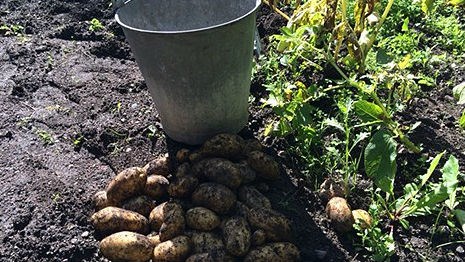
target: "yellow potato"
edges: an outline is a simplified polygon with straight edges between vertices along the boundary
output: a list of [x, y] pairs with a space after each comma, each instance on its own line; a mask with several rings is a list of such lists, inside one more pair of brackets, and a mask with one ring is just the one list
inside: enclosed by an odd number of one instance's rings
[[179, 236], [169, 240], [161, 243], [156, 246], [153, 251], [153, 261], [164, 261], [169, 262], [174, 261], [172, 262], [184, 261], [190, 255], [192, 248], [192, 244], [190, 239], [186, 236]]
[[194, 205], [201, 206], [205, 207], [221, 215], [227, 213], [235, 206], [236, 202], [236, 195], [228, 188], [220, 184], [214, 183], [203, 183], [193, 192], [192, 197], [192, 201]]
[[271, 262], [269, 261], [278, 262], [287, 262], [300, 261], [300, 252], [296, 246], [291, 243], [285, 242], [279, 242], [267, 244], [263, 246], [257, 247], [249, 252], [245, 258], [243, 262]]
[[255, 187], [251, 186], [243, 186], [239, 189], [238, 194], [238, 198], [239, 200], [250, 208], [265, 208], [272, 209], [270, 200], [257, 190]]
[[138, 213], [115, 207], [107, 207], [93, 214], [90, 219], [91, 222], [97, 231], [104, 233], [112, 233], [120, 231], [131, 231], [141, 233], [147, 233], [149, 228], [148, 220], [142, 215]]
[[152, 160], [143, 167], [143, 169], [147, 175], [147, 176], [154, 175], [159, 175], [166, 176], [170, 174], [170, 160], [168, 156], [161, 156]]
[[233, 262], [237, 261], [237, 260], [229, 255], [224, 251], [220, 251], [216, 252], [206, 253], [201, 253], [195, 254], [189, 257], [186, 261], [187, 262]]
[[198, 184], [198, 179], [195, 177], [190, 175], [186, 175], [178, 178], [172, 183], [170, 184], [168, 188], [168, 192], [171, 197], [178, 198], [182, 198], [189, 197], [196, 188]]
[[251, 243], [251, 234], [249, 226], [247, 222], [244, 218], [240, 217], [233, 217], [224, 221], [222, 228], [224, 242], [227, 250], [232, 255], [241, 257], [246, 255], [249, 250]]
[[106, 191], [99, 191], [94, 195], [93, 200], [94, 206], [96, 211], [98, 211], [106, 207], [113, 206], [117, 205], [115, 203], [111, 203], [107, 198]]
[[133, 232], [123, 231], [111, 235], [103, 239], [100, 243], [100, 250], [104, 257], [112, 261], [122, 261], [145, 262], [151, 259], [154, 246], [150, 239], [143, 235]]
[[212, 211], [206, 208], [202, 207], [194, 207], [196, 208], [189, 209], [186, 213], [186, 223], [190, 228], [202, 231], [210, 231], [219, 226], [221, 221], [219, 217]]
[[154, 199], [158, 199], [164, 197], [167, 191], [168, 185], [169, 187], [169, 182], [167, 178], [163, 176], [159, 175], [150, 175], [147, 179], [147, 181], [144, 188], [144, 194]]
[[225, 246], [224, 245], [222, 240], [220, 236], [211, 232], [193, 232], [191, 235], [191, 239], [193, 246], [193, 252], [196, 253], [213, 253], [221, 251], [224, 251]]
[[236, 159], [240, 158], [243, 150], [244, 140], [240, 136], [233, 134], [219, 134], [207, 140], [202, 146], [200, 150], [203, 155], [211, 157], [218, 157], [232, 159]]
[[115, 203], [116, 205], [120, 205], [122, 201], [131, 197], [139, 194], [143, 190], [147, 180], [147, 176], [145, 172], [140, 168], [136, 167], [132, 167], [124, 170], [117, 175], [109, 184], [106, 191], [107, 198], [111, 203]]
[[158, 234], [158, 232], [153, 232], [147, 235], [147, 236], [150, 240], [152, 243], [154, 247], [161, 243], [160, 238]]
[[123, 203], [122, 208], [128, 210], [136, 212], [143, 215], [143, 216], [148, 217], [150, 213], [156, 205], [154, 201], [148, 197], [146, 196], [137, 196], [139, 197], [134, 197], [129, 199], [124, 202]]
[[161, 241], [165, 241], [174, 237], [180, 235], [184, 232], [185, 226], [185, 222], [184, 211], [180, 204], [173, 202], [166, 202], [154, 208], [150, 214], [149, 219], [152, 230], [159, 231], [159, 237]]
[[200, 179], [218, 183], [226, 186], [232, 189], [235, 189], [239, 187], [242, 181], [242, 179], [240, 171], [234, 163], [228, 160], [220, 158], [210, 158], [208, 159], [204, 159], [195, 164], [192, 168], [192, 172]]
[[345, 199], [340, 197], [333, 197], [327, 204], [326, 208], [326, 212], [335, 230], [342, 233], [351, 231], [353, 227], [354, 222], [354, 218], [352, 213], [350, 207]]
[[276, 211], [270, 209], [264, 208], [250, 208], [248, 214], [248, 219], [252, 227], [264, 230], [267, 234], [267, 239], [274, 241], [285, 241], [291, 239], [291, 222], [282, 214]]
[[257, 176], [269, 180], [275, 180], [279, 178], [280, 172], [278, 163], [270, 156], [262, 152], [258, 151], [253, 151], [248, 154], [247, 161], [251, 168], [257, 172]]
[[366, 229], [372, 226], [372, 218], [370, 214], [366, 211], [361, 209], [351, 211], [354, 218], [354, 221], [359, 221], [361, 228]]

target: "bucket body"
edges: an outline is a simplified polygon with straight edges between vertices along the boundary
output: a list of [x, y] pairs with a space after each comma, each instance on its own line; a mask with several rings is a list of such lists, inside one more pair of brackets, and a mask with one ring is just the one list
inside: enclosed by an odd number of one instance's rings
[[116, 19], [122, 28], [155, 103], [164, 130], [172, 139], [189, 144], [199, 144], [208, 138], [219, 133], [236, 133], [244, 127], [248, 120], [248, 100], [251, 78], [252, 58], [256, 11], [261, 0], [132, 0], [117, 10]]

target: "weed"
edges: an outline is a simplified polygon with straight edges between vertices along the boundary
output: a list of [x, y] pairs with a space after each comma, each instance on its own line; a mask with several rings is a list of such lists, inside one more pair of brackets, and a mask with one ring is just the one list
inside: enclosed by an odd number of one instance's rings
[[0, 35], [11, 36], [22, 36], [24, 33], [24, 27], [20, 25], [4, 25], [0, 26]]
[[97, 18], [93, 18], [89, 23], [90, 24], [88, 29], [90, 30], [88, 31], [94, 32], [101, 31], [105, 29], [105, 28], [102, 24]]
[[51, 145], [55, 142], [52, 135], [46, 131], [40, 129], [35, 132], [42, 141], [44, 145]]

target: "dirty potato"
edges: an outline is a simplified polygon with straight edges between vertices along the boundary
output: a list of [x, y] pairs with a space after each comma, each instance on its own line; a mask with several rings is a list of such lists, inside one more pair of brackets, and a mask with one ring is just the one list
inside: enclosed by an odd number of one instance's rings
[[144, 189], [144, 194], [154, 199], [158, 199], [164, 197], [167, 191], [168, 185], [169, 187], [169, 182], [167, 178], [163, 176], [159, 175], [149, 175], [147, 179]]
[[235, 189], [239, 187], [242, 181], [240, 171], [234, 163], [228, 160], [220, 158], [211, 158], [202, 160], [195, 164], [192, 169], [193, 173], [200, 179], [206, 180], [224, 185], [232, 189]]
[[104, 257], [105, 257], [111, 261], [124, 261], [145, 262], [151, 259], [154, 246], [150, 239], [145, 236], [141, 234], [136, 233], [127, 231], [123, 231], [111, 235], [103, 239], [100, 243], [100, 250]]
[[149, 228], [148, 220], [142, 215], [138, 213], [131, 211], [115, 207], [107, 207], [95, 213], [91, 216], [90, 220], [96, 230], [106, 234], [112, 233], [120, 231], [131, 231], [141, 233], [147, 233]]
[[329, 201], [331, 198], [336, 197], [344, 197], [345, 195], [345, 190], [343, 186], [339, 183], [330, 178], [328, 178], [322, 183], [320, 187], [319, 194], [320, 198], [324, 201]]
[[176, 159], [178, 162], [179, 163], [184, 163], [188, 161], [189, 161], [190, 150], [185, 148], [181, 148], [183, 149], [178, 150], [176, 154]]
[[198, 253], [200, 254], [195, 254], [190, 256], [185, 262], [215, 262], [215, 261], [211, 254], [207, 253]]
[[206, 208], [202, 207], [194, 207], [196, 208], [189, 209], [186, 213], [186, 222], [187, 226], [193, 229], [204, 231], [210, 231], [219, 226], [221, 221], [219, 217], [212, 211]]
[[201, 253], [195, 254], [189, 257], [186, 261], [187, 262], [231, 262], [238, 261], [232, 257], [222, 250], [219, 251], [207, 253]]
[[234, 214], [236, 216], [238, 216], [246, 218], [248, 217], [249, 209], [245, 204], [239, 201], [236, 201], [236, 204], [234, 210], [235, 211]]
[[231, 208], [235, 206], [236, 200], [236, 196], [230, 189], [223, 185], [215, 183], [203, 183], [193, 192], [192, 197], [192, 201], [194, 205], [201, 206], [205, 207], [221, 215], [230, 212]]
[[266, 232], [267, 238], [272, 241], [282, 241], [289, 240], [291, 236], [291, 222], [282, 214], [274, 210], [263, 208], [250, 208], [248, 214], [248, 219], [252, 227], [264, 230]]
[[226, 249], [229, 253], [235, 256], [245, 256], [250, 248], [251, 242], [251, 234], [249, 226], [245, 218], [239, 217], [233, 217], [224, 221], [224, 223], [222, 226], [223, 237]]
[[235, 164], [239, 172], [241, 178], [242, 184], [248, 184], [256, 180], [256, 173], [248, 164], [246, 160], [243, 160], [238, 163]]
[[191, 165], [188, 163], [182, 163], [177, 169], [175, 176], [178, 178], [184, 177], [187, 176], [191, 176], [192, 174], [191, 169]]
[[361, 228], [366, 229], [372, 226], [372, 218], [370, 214], [366, 211], [362, 209], [352, 210], [352, 214], [354, 218], [354, 221], [359, 222], [361, 227]]
[[122, 204], [122, 208], [128, 210], [136, 212], [143, 215], [143, 216], [148, 217], [150, 213], [156, 205], [154, 201], [153, 200], [146, 196], [137, 196], [139, 197], [134, 197], [127, 200]]
[[241, 156], [243, 149], [244, 140], [240, 136], [233, 134], [219, 134], [207, 140], [202, 146], [200, 150], [203, 155], [211, 157], [218, 157], [230, 159], [237, 159]]
[[145, 185], [147, 180], [147, 176], [141, 168], [137, 167], [133, 167], [124, 170], [119, 173], [109, 184], [106, 191], [107, 199], [112, 203], [119, 205], [122, 201], [138, 194], [142, 191]]
[[254, 139], [248, 139], [244, 141], [243, 148], [243, 155], [249, 155], [247, 154], [253, 151], [261, 151], [263, 150], [263, 146], [262, 145], [258, 140], [253, 138]]
[[159, 237], [161, 241], [165, 241], [181, 234], [182, 234], [185, 228], [185, 222], [184, 211], [181, 205], [175, 202], [166, 202], [161, 204], [153, 209], [149, 216], [149, 220], [152, 230], [159, 231]]
[[94, 195], [93, 200], [94, 206], [96, 211], [98, 211], [106, 207], [113, 206], [115, 206], [115, 204], [110, 202], [107, 198], [106, 191], [99, 191]]
[[202, 154], [202, 152], [200, 151], [196, 151], [192, 152], [189, 156], [189, 162], [192, 164], [194, 164], [198, 162], [204, 158], [206, 157]]
[[146, 176], [155, 175], [160, 175], [165, 176], [169, 175], [170, 171], [170, 160], [169, 158], [166, 154], [165, 156], [161, 156], [156, 158], [152, 160], [143, 167], [144, 172], [148, 175]]
[[251, 168], [256, 171], [258, 176], [264, 179], [270, 180], [274, 180], [279, 178], [280, 171], [278, 163], [270, 156], [262, 152], [258, 151], [253, 151], [248, 154], [247, 161]]
[[257, 247], [249, 252], [245, 258], [243, 262], [267, 262], [271, 261], [276, 262], [285, 262], [300, 261], [300, 253], [297, 247], [291, 243], [285, 242], [279, 242], [267, 244], [263, 246]]
[[171, 197], [180, 198], [189, 197], [198, 185], [198, 179], [195, 177], [190, 175], [186, 175], [178, 178], [168, 186], [168, 192]]
[[271, 209], [271, 204], [270, 200], [257, 190], [255, 187], [251, 186], [243, 186], [239, 189], [238, 194], [238, 198], [239, 200], [250, 208], [266, 208]]
[[164, 261], [168, 262], [175, 261], [183, 261], [190, 255], [192, 248], [192, 244], [190, 239], [186, 236], [179, 236], [169, 240], [161, 243], [156, 246], [153, 250], [153, 261]]
[[352, 230], [354, 222], [354, 218], [352, 213], [350, 207], [345, 199], [340, 197], [333, 197], [327, 204], [326, 208], [326, 212], [330, 220], [336, 231], [343, 233], [347, 232]]
[[158, 232], [153, 232], [147, 235], [147, 236], [150, 240], [152, 243], [154, 247], [161, 243], [160, 238]]
[[193, 252], [196, 253], [202, 253], [206, 252], [208, 253], [217, 252], [223, 250], [224, 250], [225, 247], [221, 237], [214, 233], [210, 232], [192, 232], [191, 236], [191, 240], [193, 245]]
[[254, 246], [258, 246], [263, 245], [266, 241], [266, 233], [264, 230], [260, 229], [253, 231], [251, 238], [251, 245]]

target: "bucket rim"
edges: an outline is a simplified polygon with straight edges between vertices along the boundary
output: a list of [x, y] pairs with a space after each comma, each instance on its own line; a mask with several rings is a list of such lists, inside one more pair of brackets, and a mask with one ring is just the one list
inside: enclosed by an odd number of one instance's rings
[[136, 28], [128, 25], [122, 22], [119, 17], [119, 13], [122, 8], [124, 8], [125, 5], [130, 3], [132, 1], [136, 1], [134, 0], [128, 0], [130, 1], [126, 1], [124, 5], [119, 8], [118, 9], [115, 14], [115, 19], [120, 26], [135, 31], [144, 33], [161, 34], [171, 35], [174, 34], [180, 34], [193, 33], [205, 31], [222, 27], [227, 25], [232, 24], [250, 15], [256, 11], [260, 6], [262, 0], [256, 0], [256, 2], [255, 7], [245, 14], [232, 20], [219, 24], [211, 26], [195, 29], [186, 30], [172, 31], [167, 31], [149, 30]]

